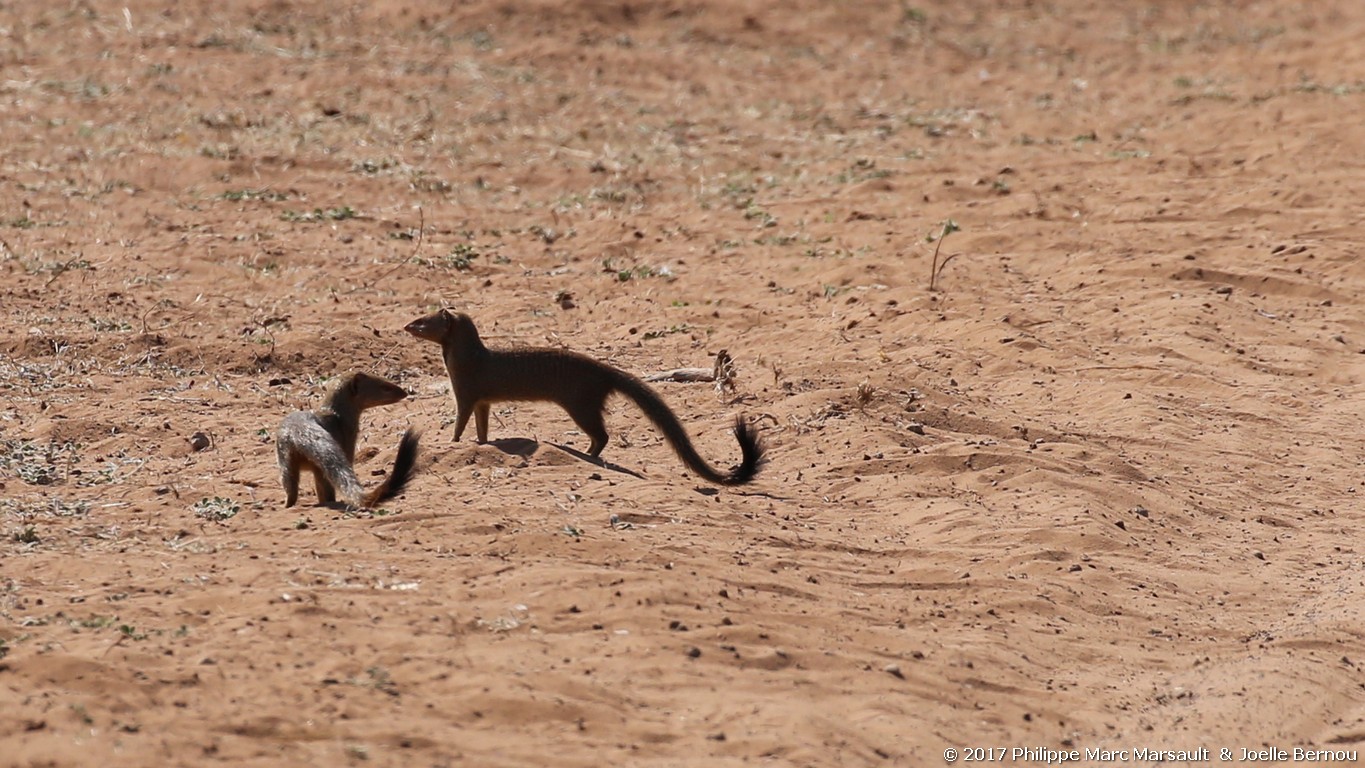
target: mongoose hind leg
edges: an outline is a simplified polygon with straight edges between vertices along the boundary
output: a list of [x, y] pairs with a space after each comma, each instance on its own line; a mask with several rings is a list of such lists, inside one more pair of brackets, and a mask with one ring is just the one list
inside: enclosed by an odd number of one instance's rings
[[286, 494], [286, 508], [294, 506], [297, 502], [300, 473], [298, 462], [287, 459], [281, 465], [281, 478]]
[[597, 458], [606, 445], [609, 437], [604, 420], [604, 413], [605, 397], [601, 398], [593, 398], [586, 402], [577, 403], [567, 409], [573, 421], [591, 440], [587, 453]]
[[319, 501], [323, 505], [334, 503], [336, 499], [335, 489], [321, 471], [315, 470], [314, 473], [315, 486]]

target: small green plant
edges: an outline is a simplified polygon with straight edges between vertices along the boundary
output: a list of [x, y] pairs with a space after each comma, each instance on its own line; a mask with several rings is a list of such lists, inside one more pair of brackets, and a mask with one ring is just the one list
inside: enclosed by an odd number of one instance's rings
[[397, 695], [397, 687], [390, 674], [384, 667], [374, 666], [367, 669], [366, 672], [372, 686], [377, 689], [393, 695]]
[[617, 277], [619, 282], [626, 282], [635, 279], [641, 279], [651, 277], [657, 274], [654, 269], [646, 265], [637, 265], [632, 268], [622, 269], [617, 271]]
[[775, 235], [756, 238], [753, 242], [757, 245], [769, 245], [781, 247], [789, 246], [800, 241], [800, 236], [795, 234], [789, 234], [787, 235]]
[[643, 334], [642, 339], [647, 340], [655, 339], [678, 333], [685, 333], [691, 331], [692, 327], [688, 324], [683, 324], [675, 325], [663, 330], [659, 330], [649, 331]]
[[757, 221], [760, 228], [770, 228], [778, 226], [776, 217], [756, 204], [752, 200], [748, 200], [745, 208], [744, 217], [746, 220]]
[[138, 641], [146, 639], [148, 637], [147, 633], [139, 633], [134, 626], [125, 624], [119, 626], [119, 630], [123, 637], [132, 640]]
[[27, 484], [40, 486], [55, 485], [65, 482], [73, 467], [78, 461], [79, 446], [71, 442], [58, 443], [54, 441], [43, 443], [34, 440], [12, 439], [0, 441], [0, 467], [12, 471]]
[[239, 511], [239, 505], [230, 499], [216, 496], [211, 498], [204, 498], [194, 504], [192, 508], [195, 516], [210, 522], [222, 523], [236, 515]]
[[232, 201], [260, 200], [265, 201], [284, 201], [289, 199], [289, 194], [267, 189], [241, 189], [222, 192], [218, 197], [223, 200]]
[[385, 171], [402, 167], [402, 163], [394, 158], [385, 157], [378, 160], [365, 160], [354, 163], [351, 168], [352, 172], [372, 175]]
[[922, 25], [927, 22], [928, 18], [926, 12], [919, 8], [912, 6], [905, 2], [901, 2], [901, 22], [905, 24]]
[[956, 254], [952, 254], [944, 258], [942, 264], [939, 263], [939, 254], [943, 240], [951, 233], [961, 231], [959, 226], [953, 219], [947, 219], [944, 223], [940, 232], [937, 237], [930, 235], [929, 239], [936, 242], [931, 265], [931, 274], [929, 284], [929, 291], [936, 291], [936, 281], [942, 270]]
[[0, 499], [0, 513], [15, 517], [21, 520], [29, 520], [42, 517], [51, 518], [67, 518], [83, 516], [89, 511], [89, 503], [82, 501], [69, 501], [54, 495], [46, 498], [31, 500], [9, 499]]
[[88, 260], [79, 256], [63, 261], [49, 261], [26, 264], [24, 269], [31, 274], [41, 274], [46, 273], [51, 275], [51, 280], [55, 280], [59, 276], [69, 271], [86, 270], [92, 270], [93, 266]]
[[40, 543], [40, 538], [35, 527], [30, 524], [15, 532], [12, 537], [16, 543], [30, 545]]
[[454, 246], [445, 259], [447, 265], [459, 271], [466, 271], [470, 269], [472, 265], [472, 260], [478, 257], [480, 253], [477, 247], [471, 244], [465, 243], [461, 243]]
[[216, 143], [202, 145], [199, 150], [200, 155], [207, 158], [219, 160], [236, 160], [240, 155], [240, 149], [233, 145], [222, 143]]
[[625, 189], [619, 188], [592, 188], [589, 193], [589, 198], [591, 199], [613, 204], [622, 204], [627, 202], [630, 198], [630, 192]]
[[93, 316], [87, 319], [93, 330], [98, 333], [105, 332], [128, 332], [132, 330], [131, 324], [122, 320], [94, 317]]
[[729, 180], [721, 187], [720, 194], [731, 199], [734, 204], [738, 207], [744, 207], [747, 202], [752, 200], [752, 196], [758, 192], [757, 187], [751, 183], [737, 180]]
[[665, 270], [657, 270], [646, 265], [639, 264], [620, 268], [612, 257], [602, 260], [602, 268], [604, 272], [615, 273], [619, 282], [627, 282], [634, 279], [642, 279], [667, 274]]
[[350, 206], [341, 206], [343, 207], [325, 209], [315, 208], [312, 212], [286, 211], [281, 214], [283, 221], [296, 222], [342, 221], [355, 218], [360, 215]]
[[[544, 227], [538, 224], [534, 224], [528, 228], [529, 232], [539, 238], [547, 245], [552, 244], [565, 235], [553, 227]], [[574, 231], [570, 230], [570, 235]], [[493, 236], [497, 236], [495, 232]]]
[[385, 693], [392, 696], [399, 696], [399, 691], [397, 685], [393, 680], [389, 671], [380, 666], [373, 666], [366, 669], [364, 677], [354, 676], [345, 680], [346, 684], [364, 688], [371, 688]]
[[878, 169], [874, 160], [867, 158], [857, 158], [847, 169], [836, 176], [836, 181], [841, 184], [853, 183], [891, 176], [891, 172], [884, 169]]
[[69, 501], [55, 497], [48, 500], [46, 507], [47, 512], [55, 517], [77, 517], [86, 515], [90, 508], [90, 503], [86, 501]]

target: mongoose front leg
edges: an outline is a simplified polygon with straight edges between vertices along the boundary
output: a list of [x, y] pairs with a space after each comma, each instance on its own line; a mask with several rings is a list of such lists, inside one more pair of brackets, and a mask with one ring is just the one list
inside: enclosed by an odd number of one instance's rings
[[489, 423], [490, 403], [486, 402], [480, 402], [474, 407], [477, 441], [481, 444], [488, 442], [488, 429]]
[[473, 405], [457, 398], [457, 412], [456, 423], [454, 433], [454, 441], [458, 442], [468, 424], [469, 419], [474, 410]]

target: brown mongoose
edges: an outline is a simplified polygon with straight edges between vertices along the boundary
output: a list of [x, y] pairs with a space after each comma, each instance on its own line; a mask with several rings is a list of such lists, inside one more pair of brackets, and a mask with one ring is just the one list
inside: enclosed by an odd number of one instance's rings
[[699, 455], [675, 414], [649, 386], [633, 375], [576, 352], [552, 348], [488, 349], [482, 342], [470, 316], [441, 310], [408, 323], [405, 330], [419, 338], [440, 344], [457, 405], [454, 439], [459, 440], [472, 414], [475, 418], [478, 443], [487, 442], [490, 403], [505, 401], [547, 401], [559, 404], [592, 441], [587, 453], [596, 458], [609, 440], [603, 417], [606, 399], [615, 391], [632, 399], [661, 431], [687, 467], [710, 482], [733, 486], [751, 481], [764, 463], [764, 449], [753, 426], [740, 415], [733, 429], [742, 450], [742, 462], [728, 473], [716, 471]]
[[338, 497], [351, 506], [372, 507], [401, 493], [415, 472], [419, 434], [409, 428], [402, 437], [392, 472], [379, 487], [366, 494], [353, 468], [361, 412], [369, 408], [395, 403], [407, 397], [405, 389], [382, 378], [360, 372], [343, 376], [331, 390], [324, 405], [316, 411], [298, 411], [286, 416], [280, 425], [277, 436], [277, 458], [286, 495], [286, 507], [292, 507], [297, 501], [300, 471], [307, 468], [313, 475], [320, 504], [334, 503]]

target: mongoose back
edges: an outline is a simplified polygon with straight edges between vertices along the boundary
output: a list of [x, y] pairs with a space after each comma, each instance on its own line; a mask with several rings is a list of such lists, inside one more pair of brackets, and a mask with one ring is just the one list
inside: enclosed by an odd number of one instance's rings
[[367, 494], [356, 476], [353, 466], [361, 413], [368, 408], [395, 403], [408, 396], [404, 389], [384, 379], [361, 372], [344, 376], [331, 390], [324, 406], [315, 411], [298, 411], [286, 416], [279, 427], [276, 441], [278, 462], [287, 499], [285, 507], [292, 507], [297, 501], [300, 471], [305, 468], [313, 473], [319, 503], [328, 504], [337, 500], [337, 496], [351, 506], [372, 507], [401, 493], [415, 472], [418, 449], [418, 433], [409, 428], [402, 437], [392, 472], [380, 486]]
[[616, 391], [632, 399], [662, 433], [687, 467], [713, 484], [736, 485], [752, 481], [764, 462], [764, 450], [754, 427], [739, 415], [733, 429], [742, 450], [742, 462], [728, 473], [717, 471], [698, 454], [680, 422], [664, 401], [641, 379], [607, 364], [575, 352], [551, 348], [488, 349], [482, 342], [470, 316], [442, 310], [410, 322], [405, 330], [419, 338], [440, 344], [457, 405], [454, 439], [459, 440], [472, 414], [475, 419], [478, 442], [487, 442], [490, 403], [505, 401], [548, 401], [560, 405], [592, 441], [587, 453], [598, 457], [609, 439], [603, 417], [606, 399]]

